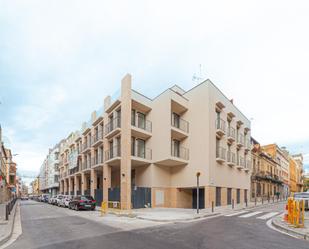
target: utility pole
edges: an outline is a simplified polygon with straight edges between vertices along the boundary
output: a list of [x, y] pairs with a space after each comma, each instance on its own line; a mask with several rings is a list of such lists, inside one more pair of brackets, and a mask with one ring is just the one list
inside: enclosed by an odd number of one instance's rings
[[199, 178], [201, 173], [199, 172], [196, 173], [197, 181], [197, 214], [199, 214]]

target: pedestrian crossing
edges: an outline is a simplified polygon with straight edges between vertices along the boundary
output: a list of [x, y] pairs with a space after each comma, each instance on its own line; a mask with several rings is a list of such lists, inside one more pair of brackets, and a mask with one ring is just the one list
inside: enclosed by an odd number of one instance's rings
[[239, 211], [237, 212], [236, 212], [224, 215], [226, 217], [235, 217], [243, 219], [248, 218], [254, 218], [262, 220], [267, 220], [275, 216], [279, 215], [279, 212], [272, 212], [254, 211]]

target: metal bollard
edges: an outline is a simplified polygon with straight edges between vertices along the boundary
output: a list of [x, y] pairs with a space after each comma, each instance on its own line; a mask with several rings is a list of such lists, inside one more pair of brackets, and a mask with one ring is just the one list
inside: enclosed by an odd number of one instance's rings
[[212, 200], [212, 214], [214, 211], [214, 202]]
[[255, 207], [257, 203], [256, 197], [255, 198]]
[[234, 209], [234, 199], [232, 199], [232, 209]]
[[263, 204], [263, 196], [262, 198], [262, 206]]
[[6, 205], [5, 208], [6, 206], [5, 211], [5, 219], [8, 220], [9, 213], [8, 212], [8, 206], [6, 203]]
[[274, 202], [274, 195], [273, 197], [273, 204]]
[[248, 206], [248, 202], [246, 198], [245, 203], [247, 208]]

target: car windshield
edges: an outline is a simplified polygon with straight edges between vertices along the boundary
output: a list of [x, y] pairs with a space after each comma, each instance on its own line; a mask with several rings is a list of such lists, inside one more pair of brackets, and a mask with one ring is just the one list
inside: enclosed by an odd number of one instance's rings
[[93, 197], [89, 196], [83, 196], [82, 195], [81, 200], [94, 200]]

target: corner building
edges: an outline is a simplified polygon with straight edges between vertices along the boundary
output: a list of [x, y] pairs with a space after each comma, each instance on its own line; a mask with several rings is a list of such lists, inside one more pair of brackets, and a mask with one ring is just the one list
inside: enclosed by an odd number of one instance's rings
[[[199, 179], [200, 189], [200, 208], [210, 207], [212, 203], [216, 206], [236, 204], [241, 204], [248, 200], [250, 184], [251, 152], [250, 133], [250, 121], [222, 93], [211, 81], [207, 80], [186, 92], [176, 85], [168, 89], [155, 98], [151, 99], [137, 92], [131, 88], [131, 76], [127, 75], [122, 79], [121, 89], [112, 96], [104, 98], [104, 106], [98, 111], [92, 113], [91, 120], [84, 124], [79, 136], [75, 137], [61, 152], [60, 177], [60, 193], [72, 193], [91, 194], [99, 201], [119, 201], [122, 209], [141, 208], [146, 205], [156, 207], [196, 208], [197, 195], [196, 188], [198, 171], [200, 175]], [[70, 157], [70, 148], [77, 148], [77, 157], [71, 167], [66, 158]]]

